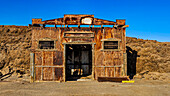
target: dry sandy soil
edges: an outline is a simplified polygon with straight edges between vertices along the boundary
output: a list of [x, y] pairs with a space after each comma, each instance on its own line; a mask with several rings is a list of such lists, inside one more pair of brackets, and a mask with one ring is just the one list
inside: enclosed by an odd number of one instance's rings
[[69, 96], [90, 96], [100, 96], [98, 95], [107, 96], [170, 96], [170, 82], [166, 81], [150, 80], [142, 80], [136, 79], [134, 84], [127, 84], [111, 82], [103, 82], [91, 81], [67, 82], [63, 83], [51, 82], [43, 82], [31, 83], [24, 81], [26, 82], [10, 82], [4, 81], [0, 82], [0, 96], [60, 96], [64, 95]]

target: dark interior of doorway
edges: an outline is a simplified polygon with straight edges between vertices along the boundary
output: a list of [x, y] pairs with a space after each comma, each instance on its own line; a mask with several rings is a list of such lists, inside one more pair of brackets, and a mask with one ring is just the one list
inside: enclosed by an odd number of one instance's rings
[[66, 80], [69, 81], [77, 81], [79, 79], [91, 79], [92, 69], [92, 46], [89, 44], [70, 44], [66, 45]]

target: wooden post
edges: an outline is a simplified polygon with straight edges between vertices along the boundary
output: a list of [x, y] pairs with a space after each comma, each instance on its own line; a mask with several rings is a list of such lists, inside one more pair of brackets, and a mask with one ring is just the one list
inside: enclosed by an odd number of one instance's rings
[[[42, 51], [42, 66], [44, 66], [44, 62], [45, 58], [44, 55], [44, 51]], [[41, 82], [43, 79], [43, 67], [41, 67]]]
[[124, 59], [123, 60], [124, 63], [123, 64], [124, 67], [123, 68], [124, 73], [123, 71], [125, 77], [126, 75], [127, 77], [127, 53], [124, 53], [123, 56]]
[[[52, 53], [52, 66], [54, 66], [54, 60], [53, 62], [54, 58], [54, 50]], [[52, 77], [54, 82], [54, 76], [55, 72], [54, 74], [54, 68], [52, 68]]]
[[94, 71], [95, 68], [94, 67], [94, 58], [95, 60], [94, 53], [95, 51], [94, 44], [92, 44], [92, 79], [93, 81], [95, 77], [94, 76], [95, 69]]
[[66, 44], [64, 44], [63, 59], [64, 60], [63, 63], [64, 64], [63, 71], [64, 69], [63, 73], [64, 83], [66, 80], [66, 71], [65, 73], [66, 69], [65, 71], [66, 65], [66, 61], [65, 63], [66, 56], [65, 58], [66, 54]]
[[30, 72], [31, 82], [30, 80], [31, 83], [34, 82], [34, 53], [30, 53]]
[[114, 76], [115, 78], [116, 71], [115, 66], [114, 69]]

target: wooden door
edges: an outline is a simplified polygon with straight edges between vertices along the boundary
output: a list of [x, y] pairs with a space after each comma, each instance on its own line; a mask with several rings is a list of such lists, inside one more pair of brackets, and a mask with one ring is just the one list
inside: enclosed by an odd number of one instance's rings
[[63, 52], [59, 51], [38, 51], [40, 52], [35, 52], [35, 80], [38, 81], [62, 81], [64, 80], [63, 76], [64, 72], [63, 71], [64, 67], [63, 62]]

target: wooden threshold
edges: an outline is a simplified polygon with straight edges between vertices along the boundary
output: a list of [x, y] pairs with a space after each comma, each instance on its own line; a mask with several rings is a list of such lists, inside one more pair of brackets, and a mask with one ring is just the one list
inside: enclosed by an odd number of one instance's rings
[[125, 80], [129, 80], [129, 77], [127, 76], [125, 77], [98, 77], [98, 81], [101, 82], [121, 82]]

